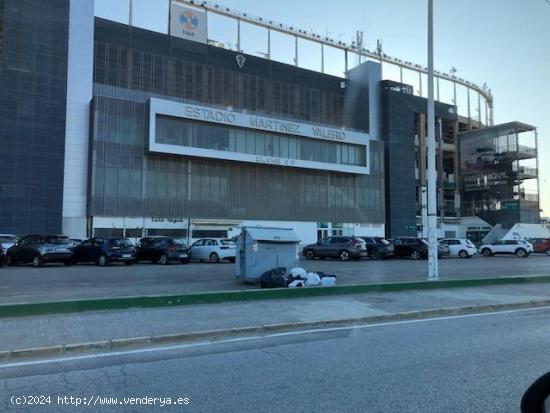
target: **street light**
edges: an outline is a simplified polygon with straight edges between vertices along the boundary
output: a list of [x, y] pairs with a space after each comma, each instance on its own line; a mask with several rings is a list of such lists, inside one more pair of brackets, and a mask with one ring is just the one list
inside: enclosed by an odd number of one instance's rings
[[433, 0], [428, 0], [428, 76], [427, 80], [428, 84], [427, 129], [428, 151], [427, 149], [428, 161], [427, 176], [428, 200], [428, 281], [434, 281], [439, 279], [438, 269], [437, 242], [437, 190], [436, 185], [437, 181], [436, 170], [435, 120], [434, 105], [434, 85], [433, 78], [434, 74], [433, 53]]

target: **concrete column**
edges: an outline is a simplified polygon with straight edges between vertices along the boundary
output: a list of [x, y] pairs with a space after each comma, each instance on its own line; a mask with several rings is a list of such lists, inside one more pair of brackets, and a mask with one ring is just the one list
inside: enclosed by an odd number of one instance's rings
[[324, 73], [324, 46], [325, 45], [321, 44], [321, 73]]
[[457, 210], [457, 217], [460, 217], [461, 213], [460, 206], [460, 184], [458, 179], [460, 172], [460, 162], [459, 164], [460, 157], [460, 143], [458, 139], [458, 121], [455, 121], [453, 125], [453, 140], [455, 148], [454, 155], [454, 165], [453, 172], [455, 179], [455, 207]]
[[62, 229], [63, 233], [71, 237], [83, 239], [87, 237], [87, 224], [88, 172], [88, 154], [90, 106], [93, 90], [94, 19], [94, 1], [86, 0], [70, 0], [69, 36], [68, 47], [66, 123], [65, 142]]
[[467, 88], [467, 108], [468, 126], [468, 130], [471, 130], [472, 128], [471, 118], [471, 114], [470, 95], [470, 90], [471, 89]]

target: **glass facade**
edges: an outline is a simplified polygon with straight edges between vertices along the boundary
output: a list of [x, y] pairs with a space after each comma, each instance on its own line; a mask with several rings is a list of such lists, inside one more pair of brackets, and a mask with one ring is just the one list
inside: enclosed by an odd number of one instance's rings
[[493, 225], [499, 223], [507, 227], [519, 222], [530, 223], [539, 223], [539, 207], [537, 181], [537, 162], [536, 133], [533, 127], [515, 122], [466, 133], [460, 134], [460, 142], [463, 214], [479, 216]]
[[383, 146], [380, 142], [370, 141], [370, 175], [360, 175], [266, 165], [167, 155], [148, 155], [146, 151], [148, 135], [146, 103], [95, 96], [92, 106], [93, 111], [92, 176], [90, 216], [159, 217], [296, 220], [319, 220], [335, 222], [382, 222], [384, 213], [383, 174]]
[[289, 135], [284, 135], [258, 130], [221, 125], [178, 118], [157, 115], [156, 122], [156, 142], [175, 145], [259, 155], [346, 165], [366, 166], [366, 151], [365, 146], [352, 144], [329, 142], [308, 138]]
[[222, 107], [232, 106], [238, 109], [273, 115], [278, 117], [332, 125], [344, 126], [345, 90], [340, 87], [340, 78], [309, 71], [258, 57], [248, 56], [246, 65], [241, 70], [235, 63], [235, 52], [212, 46], [204, 46], [174, 38], [170, 39], [165, 35], [132, 28], [130, 37], [128, 27], [96, 18], [96, 35], [94, 59], [94, 78], [96, 83], [133, 91]]
[[29, 233], [61, 233], [65, 143], [67, 65], [67, 50], [69, 15], [69, 0], [53, 0], [42, 2], [34, 0], [1, 0], [0, 5], [0, 25], [2, 32], [0, 67], [0, 226], [2, 231], [22, 235]]
[[[178, 101], [192, 101], [202, 105], [223, 105], [259, 113], [271, 113], [274, 118], [300, 120], [343, 126], [342, 115], [345, 90], [340, 88], [341, 79], [251, 56], [241, 70], [235, 65], [234, 52], [178, 39], [169, 39], [164, 35], [96, 19], [95, 38], [94, 98], [92, 102], [91, 179], [88, 215], [98, 217], [130, 217], [349, 222], [384, 222], [384, 177], [383, 144], [374, 140], [369, 143], [369, 175], [175, 155], [148, 153], [149, 125], [148, 98], [153, 97]], [[236, 128], [178, 118], [174, 120], [160, 117], [157, 141], [206, 148], [300, 159], [309, 159], [353, 165], [366, 165], [365, 148], [361, 147], [363, 154], [357, 153], [356, 146], [254, 130]]]

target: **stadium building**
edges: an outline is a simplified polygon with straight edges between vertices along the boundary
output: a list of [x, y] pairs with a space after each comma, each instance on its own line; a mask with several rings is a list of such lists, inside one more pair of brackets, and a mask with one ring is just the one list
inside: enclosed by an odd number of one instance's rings
[[[426, 68], [362, 48], [361, 40], [349, 45], [205, 2], [171, 1], [165, 34], [143, 29], [128, 24], [95, 18], [93, 0], [0, 0], [0, 232], [24, 233], [63, 233], [75, 238], [103, 235], [137, 237], [160, 234], [192, 238], [233, 236], [245, 224], [273, 225], [294, 228], [305, 243], [333, 234], [393, 236], [422, 234], [426, 220], [426, 98], [402, 81], [403, 70], [418, 73], [420, 84]], [[497, 225], [505, 228], [518, 223], [537, 223], [539, 219], [536, 127], [517, 122], [492, 125], [493, 100], [490, 91], [459, 78], [437, 72], [437, 82], [450, 82], [455, 88], [454, 102], [436, 102], [440, 235], [480, 238]], [[245, 53], [240, 48], [240, 24], [248, 24], [295, 38], [295, 65], [271, 60], [269, 39], [265, 58]], [[303, 39], [318, 43], [322, 49], [333, 47], [345, 53], [345, 71], [340, 77], [325, 73], [323, 56], [320, 72], [298, 66], [298, 42]], [[236, 51], [208, 37], [208, 15], [218, 14], [235, 21], [239, 28]], [[456, 86], [466, 88], [468, 117], [460, 115], [456, 97]], [[390, 64], [400, 68], [400, 81], [383, 79], [383, 66]], [[470, 91], [478, 96], [477, 120], [470, 113]], [[359, 65], [348, 67], [348, 54], [358, 56]]]

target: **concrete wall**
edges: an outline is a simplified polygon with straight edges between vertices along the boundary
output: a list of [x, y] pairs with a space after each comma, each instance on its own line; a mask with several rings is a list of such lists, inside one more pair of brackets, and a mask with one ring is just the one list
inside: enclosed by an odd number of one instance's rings
[[88, 180], [88, 155], [90, 104], [92, 98], [93, 80], [94, 24], [94, 0], [71, 0], [70, 9], [68, 56], [67, 93], [66, 124], [63, 199], [63, 210], [62, 229], [64, 233], [76, 238], [86, 238], [86, 231], [87, 186]]

